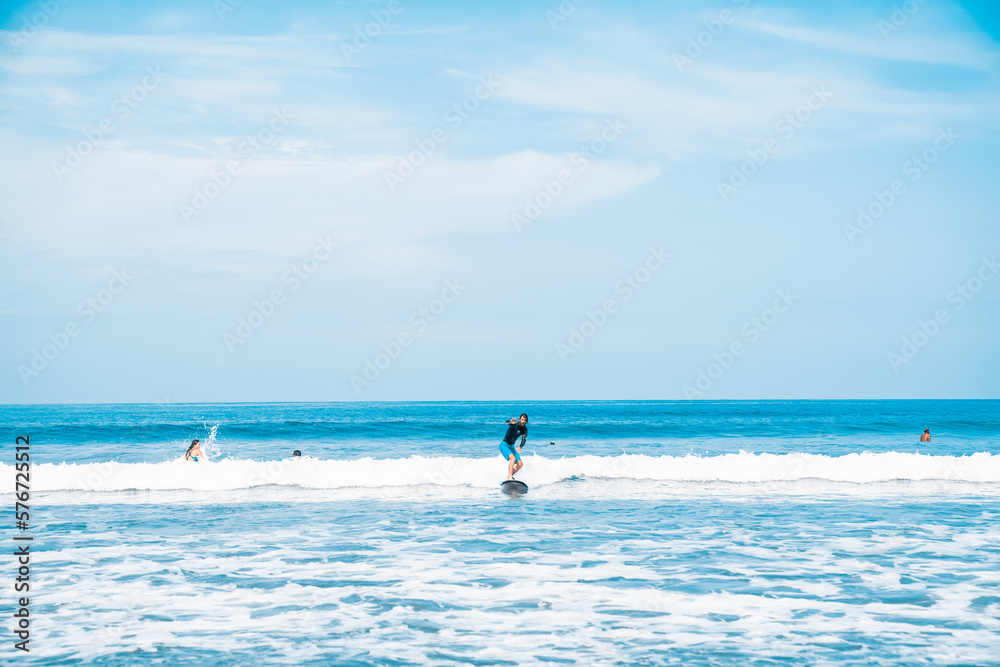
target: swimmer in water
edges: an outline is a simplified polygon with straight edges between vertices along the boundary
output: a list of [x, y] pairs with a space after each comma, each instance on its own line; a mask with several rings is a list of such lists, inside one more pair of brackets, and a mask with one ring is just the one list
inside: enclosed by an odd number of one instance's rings
[[294, 450], [292, 456], [293, 460], [295, 458], [300, 458], [301, 456], [301, 451], [299, 450]]
[[931, 437], [929, 431], [929, 429], [924, 429], [924, 431], [922, 435], [921, 433], [920, 440], [922, 442], [929, 442], [931, 441]]
[[192, 459], [196, 462], [198, 462], [200, 457], [204, 456], [200, 448], [200, 440], [195, 439], [189, 447], [184, 456], [185, 460]]

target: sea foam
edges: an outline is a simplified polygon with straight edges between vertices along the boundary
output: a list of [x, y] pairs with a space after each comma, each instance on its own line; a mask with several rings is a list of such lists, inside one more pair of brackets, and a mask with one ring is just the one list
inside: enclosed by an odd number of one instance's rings
[[[414, 457], [387, 459], [326, 460], [308, 457], [270, 461], [232, 459], [193, 461], [176, 460], [158, 463], [89, 463], [33, 464], [31, 471], [31, 491], [234, 490], [266, 486], [279, 486], [318, 489], [408, 487], [432, 484], [451, 487], [494, 488], [506, 474], [506, 462], [498, 458]], [[1000, 455], [981, 453], [958, 457], [902, 453], [854, 453], [842, 456], [799, 453], [781, 454], [755, 454], [745, 452], [715, 456], [659, 456], [637, 455], [564, 457], [557, 459], [525, 455], [526, 468], [517, 476], [535, 487], [582, 479], [648, 480], [670, 482], [739, 483], [781, 482], [812, 479], [860, 484], [905, 480], [941, 480], [988, 483], [1000, 482]], [[13, 493], [15, 476], [12, 465], [1, 465], [4, 492]]]

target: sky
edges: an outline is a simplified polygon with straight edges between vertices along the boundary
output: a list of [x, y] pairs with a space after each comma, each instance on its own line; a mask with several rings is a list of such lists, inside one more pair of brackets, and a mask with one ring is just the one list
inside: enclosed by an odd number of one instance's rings
[[1000, 398], [1000, 236], [996, 179], [1000, 141], [1000, 9], [991, 2], [602, 2], [597, 0], [505, 3], [178, 1], [133, 3], [45, 0], [0, 5], [0, 370], [2, 403], [450, 400]]

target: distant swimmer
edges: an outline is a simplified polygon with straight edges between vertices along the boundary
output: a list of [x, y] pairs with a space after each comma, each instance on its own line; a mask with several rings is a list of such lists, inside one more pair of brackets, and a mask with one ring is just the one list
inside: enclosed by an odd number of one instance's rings
[[929, 429], [925, 429], [923, 433], [921, 434], [920, 439], [921, 442], [929, 442], [931, 441], [931, 437], [929, 431]]
[[[513, 480], [513, 474], [517, 472], [524, 466], [519, 453], [526, 441], [527, 435], [528, 414], [522, 413], [519, 419], [510, 419], [508, 423], [508, 429], [500, 445], [500, 452], [508, 461], [508, 475], [507, 480]], [[521, 439], [520, 445], [515, 449], [515, 444], [519, 436]]]
[[301, 451], [296, 449], [296, 450], [293, 451], [292, 458], [297, 458], [301, 457]]
[[185, 454], [185, 460], [192, 459], [196, 462], [199, 461], [199, 457], [203, 457], [204, 455], [200, 448], [200, 440], [194, 439]]

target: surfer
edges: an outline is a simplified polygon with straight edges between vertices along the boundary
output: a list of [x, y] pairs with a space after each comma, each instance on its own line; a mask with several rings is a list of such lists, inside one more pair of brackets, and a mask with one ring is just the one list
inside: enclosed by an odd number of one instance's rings
[[[528, 414], [522, 413], [519, 419], [511, 418], [508, 423], [508, 429], [500, 445], [500, 452], [508, 461], [508, 475], [507, 480], [512, 480], [515, 473], [524, 466], [519, 453], [526, 441], [527, 435]], [[519, 436], [521, 441], [519, 446], [515, 448], [515, 444]]]
[[200, 440], [195, 439], [189, 447], [184, 456], [185, 460], [192, 459], [196, 462], [198, 462], [200, 456], [204, 456], [200, 448]]
[[929, 429], [924, 429], [924, 431], [922, 435], [921, 433], [920, 440], [922, 442], [929, 442], [931, 441], [931, 437], [929, 431]]

